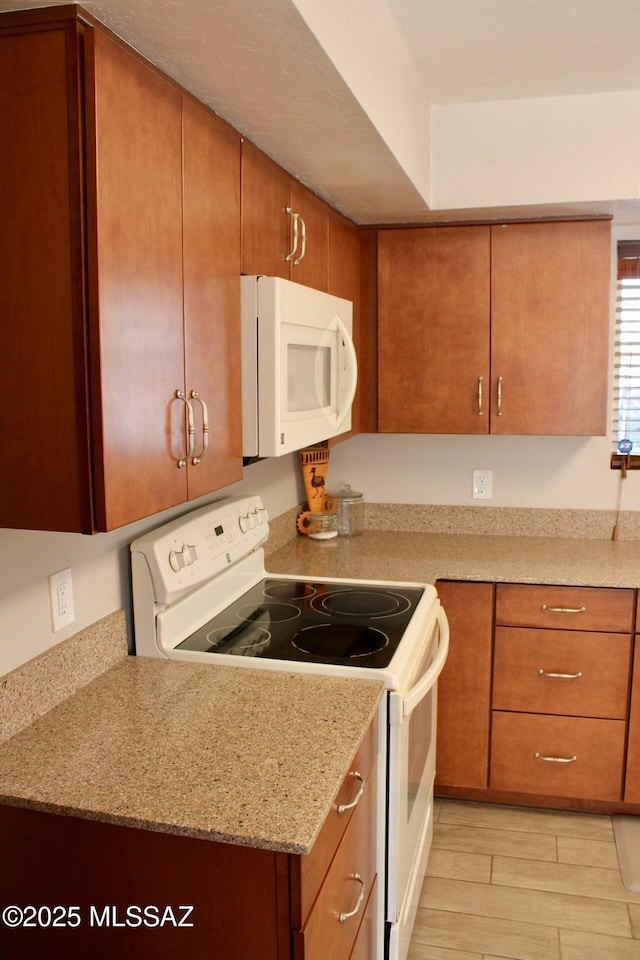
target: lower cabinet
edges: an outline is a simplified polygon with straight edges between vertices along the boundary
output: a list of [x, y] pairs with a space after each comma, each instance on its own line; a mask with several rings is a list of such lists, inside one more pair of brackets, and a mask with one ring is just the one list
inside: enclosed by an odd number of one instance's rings
[[105, 960], [152, 957], [156, 960], [223, 958], [227, 960], [373, 960], [377, 938], [376, 853], [376, 777], [377, 721], [372, 722], [310, 853], [303, 856], [139, 829], [8, 806], [0, 806], [0, 899], [0, 904], [16, 904], [28, 918], [29, 905], [35, 906], [34, 921], [14, 928], [0, 923], [0, 956], [36, 960], [48, 955]]
[[[439, 688], [437, 792], [445, 795], [555, 806], [618, 805], [640, 803], [640, 652], [636, 648], [635, 683], [631, 684], [634, 665], [632, 633], [636, 615], [636, 591], [629, 589], [592, 588], [543, 585], [498, 584], [495, 588], [495, 615], [492, 608], [493, 585], [487, 584], [441, 582], [436, 585], [451, 626], [451, 654]], [[484, 597], [483, 615], [478, 614], [477, 598]]]

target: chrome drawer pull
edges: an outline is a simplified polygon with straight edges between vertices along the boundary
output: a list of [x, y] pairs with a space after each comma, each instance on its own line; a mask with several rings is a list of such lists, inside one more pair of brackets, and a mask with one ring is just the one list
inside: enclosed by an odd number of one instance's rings
[[543, 603], [541, 606], [542, 611], [565, 614], [577, 614], [581, 613], [586, 612], [586, 605], [578, 608], [550, 607]]
[[298, 229], [298, 224], [299, 214], [289, 207], [285, 207], [286, 213], [290, 215], [293, 219], [293, 247], [290, 253], [285, 256], [285, 261], [290, 262], [296, 254], [298, 245], [298, 238], [299, 234]]
[[362, 885], [355, 907], [352, 911], [339, 914], [339, 922], [342, 923], [353, 917], [359, 912], [365, 897], [365, 884], [359, 873], [353, 873], [353, 879]]
[[340, 804], [337, 808], [337, 813], [340, 814], [352, 809], [358, 804], [364, 793], [365, 789], [365, 781], [361, 774], [357, 771], [350, 772], [350, 774], [353, 778], [359, 780], [361, 785], [353, 801], [347, 804]]
[[571, 679], [578, 679], [582, 677], [582, 673], [580, 672], [573, 674], [548, 672], [539, 667], [538, 674], [542, 676], [550, 678], [565, 679], [573, 680]]
[[497, 415], [502, 417], [502, 389], [503, 377], [499, 376], [497, 379]]
[[483, 376], [479, 376], [477, 379], [478, 386], [477, 405], [477, 412], [479, 416], [483, 415]]
[[569, 758], [557, 757], [551, 757], [540, 755], [537, 751], [534, 755], [534, 758], [547, 762], [561, 763], [565, 763], [565, 764], [574, 762], [578, 759], [575, 755]]

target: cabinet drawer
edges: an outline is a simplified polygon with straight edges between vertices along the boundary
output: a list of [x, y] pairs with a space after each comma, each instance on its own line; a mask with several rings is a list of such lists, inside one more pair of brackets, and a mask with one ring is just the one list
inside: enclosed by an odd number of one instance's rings
[[[353, 815], [369, 793], [375, 794], [375, 761], [377, 753], [378, 724], [376, 715], [359, 748], [323, 826], [309, 854], [292, 860], [292, 925], [296, 928], [302, 928], [315, 899], [343, 835]], [[360, 778], [364, 781], [364, 793], [356, 806], [339, 813], [339, 807], [354, 802], [362, 784]], [[374, 803], [372, 816], [376, 816]]]
[[597, 588], [545, 585], [499, 584], [496, 593], [496, 623], [502, 625], [535, 627], [572, 630], [599, 631], [629, 633], [632, 629], [634, 609], [634, 591], [611, 588]]
[[349, 960], [372, 960], [376, 955], [376, 939], [378, 923], [377, 884], [377, 878], [375, 878], [364, 915]]
[[[625, 738], [625, 725], [624, 721], [494, 712], [493, 717], [490, 789], [541, 795], [615, 801], [621, 799]], [[544, 760], [538, 757], [561, 758], [572, 762]]]
[[493, 708], [502, 711], [514, 711], [612, 719], [626, 719], [629, 687], [631, 638], [625, 635], [568, 631], [549, 631], [537, 629], [496, 627], [495, 638]]
[[[375, 769], [369, 777], [367, 789], [352, 816], [304, 928], [293, 932], [294, 960], [348, 960], [358, 933], [364, 910], [371, 892], [376, 874], [376, 810]], [[352, 914], [340, 921], [340, 917], [347, 913]]]

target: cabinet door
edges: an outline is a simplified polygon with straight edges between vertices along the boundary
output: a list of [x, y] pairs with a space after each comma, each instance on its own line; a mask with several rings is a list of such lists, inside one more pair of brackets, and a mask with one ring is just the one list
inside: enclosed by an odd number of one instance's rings
[[291, 262], [291, 280], [325, 292], [328, 288], [329, 230], [329, 209], [326, 204], [297, 181], [293, 180], [291, 184], [291, 208], [298, 213], [303, 222], [299, 226], [298, 254]]
[[[188, 493], [191, 500], [242, 478], [239, 282], [240, 266], [240, 136], [198, 102], [185, 97], [183, 101], [183, 246], [184, 268], [185, 372], [186, 393], [189, 397], [194, 390], [199, 396], [191, 400], [195, 418], [195, 455], [188, 464]], [[203, 410], [207, 409], [209, 422], [208, 447], [204, 456]]]
[[489, 429], [490, 246], [489, 227], [446, 227], [387, 230], [379, 232], [378, 264], [379, 406], [379, 432], [485, 434]]
[[628, 732], [628, 742], [626, 766], [626, 778], [624, 796], [625, 802], [640, 804], [640, 637], [636, 634], [631, 703]]
[[342, 435], [330, 443], [336, 443], [359, 432], [360, 422], [360, 407], [362, 395], [366, 362], [361, 349], [362, 337], [360, 318], [360, 240], [358, 227], [350, 221], [331, 210], [328, 221], [329, 228], [328, 239], [328, 293], [350, 300], [353, 304], [353, 337], [358, 363], [358, 385], [352, 408], [352, 428], [350, 432]]
[[75, 23], [44, 31], [0, 35], [0, 153], [2, 160], [0, 191], [0, 353], [3, 359], [0, 395], [5, 430], [0, 448], [1, 472], [0, 527], [92, 532], [93, 526], [86, 364], [84, 284], [82, 274], [81, 167], [79, 63]]
[[450, 624], [450, 648], [447, 662], [438, 681], [438, 716], [437, 727], [436, 786], [441, 788], [437, 792], [446, 794], [446, 787], [487, 788], [491, 696], [493, 598], [493, 584], [483, 583], [440, 581], [437, 585], [438, 594]]
[[289, 263], [285, 258], [291, 250], [291, 217], [285, 210], [290, 205], [291, 179], [288, 174], [246, 139], [242, 144], [242, 273], [246, 275], [264, 274], [289, 279]]
[[187, 500], [186, 470], [177, 469], [176, 462], [185, 448], [184, 404], [174, 398], [177, 389], [184, 389], [183, 305], [182, 298], [182, 155], [181, 92], [107, 36], [95, 30], [88, 35], [85, 51], [87, 75], [88, 248], [91, 307], [90, 341], [96, 477], [96, 505], [99, 529], [111, 529]]
[[[610, 293], [610, 221], [578, 221], [503, 225], [491, 227], [492, 375], [492, 434], [583, 435], [605, 435], [606, 422]], [[501, 411], [497, 402], [498, 377], [501, 390]]]

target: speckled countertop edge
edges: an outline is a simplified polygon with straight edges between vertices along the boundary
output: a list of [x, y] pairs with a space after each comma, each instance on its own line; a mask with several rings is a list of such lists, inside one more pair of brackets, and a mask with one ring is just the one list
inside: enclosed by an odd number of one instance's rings
[[435, 583], [439, 579], [526, 583], [535, 583], [632, 588], [640, 587], [640, 541], [622, 541], [535, 537], [376, 531], [366, 530], [361, 536], [336, 538], [328, 541], [314, 541], [300, 535], [269, 556], [266, 562], [269, 572], [321, 577], [338, 576], [346, 578]]
[[381, 698], [384, 686], [379, 682], [128, 657], [0, 747], [0, 802], [134, 827], [299, 854], [309, 852]]

